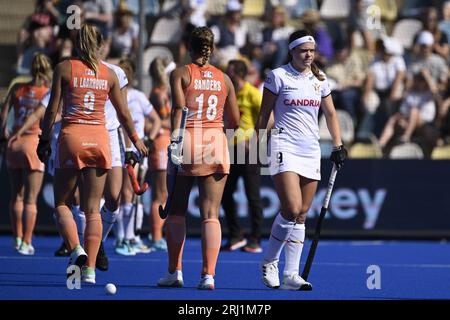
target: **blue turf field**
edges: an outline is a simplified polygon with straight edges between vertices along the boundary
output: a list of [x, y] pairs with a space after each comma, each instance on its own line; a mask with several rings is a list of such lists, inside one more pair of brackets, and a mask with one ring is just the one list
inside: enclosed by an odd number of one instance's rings
[[[11, 237], [0, 236], [0, 299], [118, 299], [205, 300], [214, 299], [229, 300], [253, 299], [260, 300], [350, 299], [450, 299], [450, 245], [446, 243], [432, 242], [366, 241], [320, 241], [309, 279], [315, 288], [312, 292], [297, 292], [268, 289], [261, 283], [258, 268], [262, 255], [237, 252], [220, 254], [216, 277], [216, 290], [207, 292], [196, 289], [201, 267], [201, 251], [199, 239], [188, 239], [185, 248], [183, 268], [185, 287], [180, 289], [161, 289], [156, 287], [156, 281], [165, 272], [167, 265], [166, 253], [141, 254], [134, 257], [122, 257], [113, 253], [112, 238], [107, 242], [106, 251], [110, 259], [110, 270], [106, 272], [97, 272], [97, 285], [82, 285], [82, 290], [67, 290], [66, 285], [65, 268], [67, 264], [67, 258], [54, 257], [53, 253], [60, 244], [59, 237], [34, 237], [34, 244], [37, 255], [30, 257], [21, 256], [13, 250]], [[381, 272], [381, 290], [371, 290], [367, 289], [367, 268], [371, 265], [379, 265]], [[110, 282], [115, 283], [118, 289], [117, 295], [107, 296], [104, 291], [104, 285]], [[309, 243], [308, 241], [301, 259], [306, 259]]]

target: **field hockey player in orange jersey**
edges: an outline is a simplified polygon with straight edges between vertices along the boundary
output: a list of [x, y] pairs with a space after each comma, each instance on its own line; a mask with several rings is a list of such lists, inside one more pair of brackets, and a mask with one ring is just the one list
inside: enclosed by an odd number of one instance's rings
[[[69, 264], [82, 267], [81, 280], [90, 283], [95, 283], [95, 263], [102, 236], [102, 222], [100, 214], [100, 200], [103, 194], [107, 170], [111, 169], [111, 156], [108, 131], [105, 126], [105, 104], [109, 96], [115, 108], [120, 122], [128, 135], [142, 156], [147, 156], [147, 149], [137, 135], [129, 112], [121, 94], [117, 77], [114, 72], [100, 61], [99, 52], [103, 41], [100, 31], [94, 26], [85, 23], [77, 33], [75, 44], [78, 57], [69, 59], [59, 63], [55, 69], [50, 101], [44, 117], [42, 134], [37, 150], [39, 158], [43, 160], [48, 156], [50, 149], [50, 137], [60, 100], [63, 99], [62, 126], [58, 140], [54, 188], [56, 219], [57, 227], [71, 253]], [[80, 177], [81, 207], [86, 216], [86, 226], [84, 237], [85, 252], [79, 242], [76, 225], [69, 207], [71, 199], [76, 188]]]
[[230, 166], [227, 141], [224, 131], [223, 117], [225, 110], [228, 127], [235, 129], [239, 124], [239, 112], [233, 85], [228, 76], [218, 69], [208, 63], [214, 46], [214, 37], [212, 31], [206, 27], [198, 27], [193, 30], [189, 43], [189, 52], [193, 63], [175, 69], [171, 74], [170, 80], [172, 96], [172, 108], [171, 121], [172, 135], [171, 139], [175, 144], [179, 141], [176, 137], [180, 127], [183, 107], [188, 107], [188, 112], [184, 140], [182, 164], [174, 171], [174, 164], [170, 163], [168, 176], [177, 172], [170, 195], [171, 199], [166, 222], [169, 264], [167, 275], [158, 281], [159, 286], [174, 287], [183, 285], [182, 268], [182, 255], [186, 233], [185, 221], [190, 192], [196, 177], [199, 188], [199, 204], [202, 221], [202, 249], [203, 265], [198, 289], [207, 290], [213, 290], [215, 286], [214, 279], [216, 265], [221, 244], [221, 227], [218, 219], [221, 200]]

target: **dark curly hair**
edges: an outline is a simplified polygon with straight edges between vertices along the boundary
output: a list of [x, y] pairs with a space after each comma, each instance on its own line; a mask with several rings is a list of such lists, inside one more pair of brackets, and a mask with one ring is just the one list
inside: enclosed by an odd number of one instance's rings
[[199, 54], [202, 58], [202, 66], [207, 63], [213, 51], [214, 43], [214, 36], [210, 28], [206, 27], [196, 27], [192, 32], [190, 36], [189, 43], [190, 48], [194, 53]]

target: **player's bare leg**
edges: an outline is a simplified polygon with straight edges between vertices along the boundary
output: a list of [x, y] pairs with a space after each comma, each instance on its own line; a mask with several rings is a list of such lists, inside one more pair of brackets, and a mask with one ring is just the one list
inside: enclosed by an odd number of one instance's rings
[[165, 277], [159, 279], [158, 286], [169, 287], [179, 287], [183, 286], [182, 266], [182, 257], [186, 234], [186, 213], [188, 205], [189, 196], [195, 177], [177, 176], [173, 193], [173, 198], [169, 210], [169, 214], [166, 220], [167, 241], [168, 247], [168, 257], [169, 261], [168, 268], [168, 272]]
[[215, 269], [221, 245], [221, 228], [219, 220], [219, 213], [221, 201], [226, 182], [228, 176], [224, 174], [214, 174], [204, 177], [199, 177], [198, 179], [200, 199], [200, 210], [202, 218], [202, 253], [203, 259], [202, 278], [197, 289], [210, 290], [214, 289], [214, 281]]

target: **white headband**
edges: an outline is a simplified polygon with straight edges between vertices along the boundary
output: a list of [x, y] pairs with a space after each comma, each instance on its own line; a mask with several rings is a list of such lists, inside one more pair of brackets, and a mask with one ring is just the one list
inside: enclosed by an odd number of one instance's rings
[[309, 42], [316, 43], [313, 37], [311, 36], [305, 36], [300, 38], [299, 38], [293, 41], [289, 44], [289, 50], [291, 50], [300, 45]]

